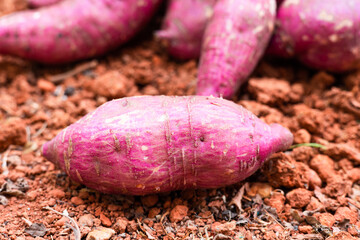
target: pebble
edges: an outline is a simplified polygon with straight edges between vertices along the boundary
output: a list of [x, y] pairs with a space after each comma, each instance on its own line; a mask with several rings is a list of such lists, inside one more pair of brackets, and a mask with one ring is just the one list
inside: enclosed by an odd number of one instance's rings
[[308, 190], [302, 188], [298, 188], [291, 191], [286, 194], [286, 197], [290, 204], [292, 208], [301, 208], [307, 206], [310, 202], [312, 196], [312, 192]]
[[110, 71], [95, 79], [92, 86], [92, 91], [96, 93], [98, 95], [103, 96], [110, 99], [114, 98], [118, 98], [126, 96], [131, 88], [134, 86], [134, 81], [133, 81], [122, 74], [118, 71]]
[[76, 205], [80, 205], [84, 204], [84, 202], [81, 198], [74, 196], [76, 197], [72, 197], [71, 200], [71, 202]]
[[142, 204], [147, 207], [153, 207], [158, 201], [158, 195], [148, 195], [141, 198], [141, 200]]
[[88, 233], [86, 240], [107, 240], [111, 238], [115, 233], [115, 231], [113, 229], [101, 227], [99, 227], [95, 229]]
[[157, 215], [162, 211], [160, 209], [155, 207], [156, 208], [152, 208], [149, 210], [148, 217], [149, 218], [155, 218], [156, 214]]
[[123, 217], [120, 217], [116, 219], [116, 223], [114, 224], [114, 228], [116, 231], [117, 232], [121, 234], [122, 233], [124, 233], [126, 229], [128, 224], [128, 220], [127, 219]]
[[69, 221], [70, 220], [66, 217], [64, 216], [61, 218], [57, 221], [56, 220], [55, 226], [60, 226], [61, 227], [65, 225], [65, 223]]
[[306, 143], [310, 143], [311, 139], [311, 136], [309, 132], [305, 129], [299, 129], [299, 130], [295, 132], [294, 137], [294, 143], [297, 144]]
[[267, 183], [254, 182], [253, 184], [252, 182], [250, 189], [247, 193], [250, 197], [255, 197], [258, 193], [262, 198], [266, 198], [270, 197], [272, 190], [272, 186]]
[[321, 179], [324, 181], [325, 181], [329, 178], [335, 174], [334, 163], [334, 162], [332, 159], [325, 155], [318, 154], [313, 158], [312, 158], [310, 162], [310, 167], [316, 171]]
[[285, 200], [285, 196], [280, 192], [273, 192], [273, 193], [270, 198], [264, 200], [265, 204], [270, 206], [276, 209], [276, 210], [278, 214], [282, 212], [284, 208]]
[[50, 191], [49, 194], [51, 196], [55, 198], [64, 198], [65, 196], [65, 192], [62, 190], [58, 189], [54, 189]]
[[43, 91], [48, 92], [53, 92], [55, 89], [56, 88], [54, 84], [51, 82], [44, 79], [39, 79], [37, 82], [37, 87]]
[[144, 210], [142, 206], [140, 206], [135, 209], [135, 214], [138, 215], [143, 215], [144, 214]]
[[26, 194], [29, 201], [33, 201], [37, 198], [38, 194], [39, 193], [35, 190], [33, 191], [26, 192], [28, 193]]
[[79, 225], [81, 226], [92, 227], [94, 223], [94, 219], [95, 217], [91, 214], [86, 214], [82, 216], [81, 216], [78, 221], [79, 221]]
[[87, 190], [85, 190], [81, 189], [79, 192], [78, 197], [84, 200], [89, 198], [89, 194]]
[[310, 202], [307, 206], [306, 209], [307, 211], [324, 210], [325, 208], [324, 204], [320, 202], [317, 198], [313, 197], [312, 196]]
[[332, 236], [326, 239], [327, 240], [355, 240], [359, 238], [352, 237], [348, 232], [341, 231], [337, 233], [336, 233]]
[[348, 207], [339, 207], [336, 211], [334, 215], [335, 220], [340, 222], [345, 220], [346, 219], [350, 220], [350, 224], [354, 224], [356, 223], [358, 219], [358, 215], [357, 211], [353, 210]]
[[170, 221], [173, 222], [177, 222], [183, 220], [184, 217], [187, 216], [188, 211], [188, 207], [183, 205], [177, 205], [171, 210], [170, 215]]
[[307, 177], [309, 180], [309, 185], [311, 189], [315, 189], [316, 186], [321, 187], [322, 183], [322, 181], [318, 174], [313, 170], [314, 169], [309, 168], [307, 170]]
[[309, 225], [301, 225], [298, 227], [299, 231], [299, 232], [309, 234], [313, 232], [313, 227]]
[[102, 213], [100, 213], [100, 218], [102, 225], [107, 226], [105, 227], [110, 227], [112, 224], [111, 220]]
[[324, 212], [326, 213], [316, 213], [312, 216], [316, 217], [319, 222], [323, 225], [328, 227], [332, 227], [335, 223], [336, 221], [334, 216], [330, 213]]
[[212, 225], [211, 230], [215, 232], [228, 233], [235, 230], [236, 226], [236, 221], [230, 221], [232, 222], [228, 222], [221, 224], [223, 223], [217, 222], [216, 222], [213, 224]]

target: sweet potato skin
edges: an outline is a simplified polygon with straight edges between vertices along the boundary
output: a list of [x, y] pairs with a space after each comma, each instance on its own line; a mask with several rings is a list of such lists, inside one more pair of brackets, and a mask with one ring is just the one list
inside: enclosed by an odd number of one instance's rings
[[197, 59], [200, 55], [202, 38], [205, 30], [206, 24], [212, 15], [213, 11], [213, 6], [217, 0], [170, 0], [168, 5], [166, 14], [163, 21], [162, 29], [156, 32], [155, 36], [159, 39], [165, 40], [169, 54], [178, 59]]
[[347, 1], [335, 0], [324, 1], [318, 0], [285, 0], [279, 8], [277, 16], [277, 28], [270, 44], [267, 54], [282, 57], [295, 57], [309, 67], [335, 72], [342, 72], [352, 70], [360, 67], [360, 14], [359, 12], [360, 0], [351, 0]]
[[274, 152], [286, 149], [291, 145], [293, 137], [288, 130], [277, 124], [267, 125], [250, 112], [233, 102], [219, 98], [196, 96], [173, 97], [167, 96], [140, 96], [120, 99], [107, 102], [75, 123], [62, 130], [55, 138], [43, 145], [42, 150], [44, 156], [57, 165], [68, 174], [70, 178], [98, 191], [115, 194], [142, 195], [191, 188], [215, 188], [235, 183], [247, 177], [256, 171], [269, 156]]
[[203, 39], [202, 50], [198, 71], [197, 95], [214, 96], [222, 96], [230, 99], [247, 79], [252, 72], [266, 48], [274, 27], [276, 4], [275, 0], [253, 0], [245, 1], [240, 4], [235, 0], [218, 0], [214, 8], [214, 14], [207, 24]]
[[49, 64], [65, 63], [100, 55], [118, 46], [127, 41], [136, 34], [139, 30], [149, 19], [161, 1], [162, 0], [124, 0], [120, 1], [104, 0], [65, 0], [58, 3], [42, 8], [15, 13], [4, 17], [0, 19], [0, 54], [9, 54], [32, 60]]

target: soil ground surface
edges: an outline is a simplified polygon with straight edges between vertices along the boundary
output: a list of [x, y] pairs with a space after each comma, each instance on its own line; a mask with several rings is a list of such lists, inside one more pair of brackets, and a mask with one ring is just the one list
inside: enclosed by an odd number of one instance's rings
[[[263, 58], [247, 83], [232, 101], [242, 105], [267, 123], [279, 123], [291, 130], [295, 137], [294, 144], [318, 143], [314, 146], [300, 146], [272, 156], [259, 171], [241, 183], [218, 189], [177, 191], [169, 193], [141, 197], [108, 195], [97, 192], [69, 180], [68, 176], [41, 156], [40, 148], [43, 143], [53, 138], [58, 132], [105, 102], [115, 98], [140, 95], [194, 95], [197, 70], [196, 60], [180, 62], [169, 57], [160, 43], [153, 39], [152, 31], [160, 26], [162, 16], [158, 16], [139, 36], [117, 50], [99, 58], [60, 66], [46, 66], [7, 56], [0, 57], [0, 239], [76, 239], [79, 234], [82, 239], [285, 239], [360, 239], [360, 123], [360, 71], [339, 75], [309, 69], [294, 61], [279, 62]], [[0, 4], [1, 15], [27, 8], [21, 0], [3, 0]]]

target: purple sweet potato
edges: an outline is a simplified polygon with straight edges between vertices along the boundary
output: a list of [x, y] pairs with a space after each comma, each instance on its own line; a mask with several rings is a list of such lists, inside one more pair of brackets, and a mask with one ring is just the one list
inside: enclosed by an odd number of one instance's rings
[[246, 109], [230, 101], [219, 98], [200, 96], [185, 96], [181, 97], [159, 96], [141, 96], [118, 99], [106, 103], [63, 130], [53, 139], [43, 145], [42, 150], [43, 156], [57, 165], [69, 175], [71, 179], [101, 192], [119, 194], [140, 195], [184, 189], [195, 188], [215, 188], [235, 183], [240, 181], [254, 173], [272, 153], [287, 149], [292, 143], [293, 137], [290, 131], [277, 124], [267, 125]]
[[137, 33], [140, 29], [150, 18], [161, 1], [162, 0], [124, 0], [120, 1], [108, 0], [65, 0], [58, 3], [45, 7], [37, 9], [18, 12], [6, 16], [0, 19], [0, 54], [7, 54], [19, 56], [28, 59], [50, 64], [60, 63], [64, 63], [97, 56], [117, 47], [127, 41]]
[[276, 4], [275, 0], [250, 0], [246, 1], [226, 0], [218, 0], [214, 8], [214, 12], [212, 17], [207, 24], [203, 39], [202, 48], [198, 72], [197, 95], [205, 95], [222, 96], [226, 98], [232, 97], [241, 85], [247, 80], [263, 54], [267, 46], [274, 27]]
[[217, 0], [170, 0], [164, 20], [163, 19], [162, 29], [156, 32], [155, 35], [157, 38], [165, 40], [169, 54], [179, 59], [194, 59], [200, 57], [202, 38], [207, 22], [213, 13], [213, 6]]
[[28, 0], [28, 5], [31, 7], [35, 8], [42, 7], [54, 4], [55, 3], [57, 3], [64, 0]]
[[267, 54], [283, 57], [295, 57], [308, 66], [319, 69], [336, 72], [342, 72], [354, 69], [360, 67], [360, 11], [359, 13], [360, 0], [350, 0], [346, 1], [336, 0], [330, 0], [326, 1], [318, 0], [287, 0], [283, 2], [278, 11], [277, 18], [277, 28], [268, 50]]

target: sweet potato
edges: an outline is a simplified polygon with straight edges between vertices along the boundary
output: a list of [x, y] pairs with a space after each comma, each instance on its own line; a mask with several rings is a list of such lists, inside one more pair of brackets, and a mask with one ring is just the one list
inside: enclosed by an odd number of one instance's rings
[[44, 63], [64, 63], [92, 57], [100, 55], [118, 46], [127, 41], [136, 34], [139, 30], [150, 18], [161, 0], [124, 0], [120, 1], [106, 0], [65, 0], [58, 3], [45, 7], [37, 9], [24, 11], [8, 15], [0, 19], [0, 54], [7, 54], [14, 55]]
[[288, 130], [277, 124], [267, 125], [250, 112], [233, 102], [219, 98], [200, 96], [185, 96], [181, 97], [159, 96], [140, 96], [119, 99], [107, 102], [60, 132], [56, 137], [42, 146], [42, 152], [44, 157], [56, 164], [74, 180], [99, 191], [107, 193], [117, 193], [133, 195], [140, 195], [184, 189], [195, 188], [215, 188], [239, 182], [256, 171], [272, 153], [286, 149], [292, 144], [293, 136]]
[[222, 96], [226, 98], [232, 97], [238, 89], [248, 78], [266, 49], [268, 43], [274, 27], [276, 4], [275, 0], [250, 0], [241, 2], [234, 0], [218, 0], [214, 8], [214, 12], [212, 17], [207, 24], [203, 39], [202, 48], [198, 72], [197, 95], [207, 95]]
[[62, 0], [28, 0], [28, 5], [33, 8], [44, 7], [44, 6], [53, 5], [51, 4], [57, 3], [61, 1], [64, 1]]
[[283, 2], [278, 11], [277, 18], [277, 28], [267, 53], [273, 55], [283, 57], [295, 57], [308, 66], [319, 69], [336, 72], [342, 72], [354, 69], [360, 67], [360, 14], [359, 12], [360, 0], [350, 0], [346, 1], [336, 0], [330, 0], [326, 1], [318, 0], [287, 0]]
[[160, 39], [165, 40], [169, 54], [179, 59], [194, 59], [200, 57], [202, 37], [204, 33], [206, 24], [208, 20], [212, 15], [213, 11], [213, 6], [217, 0], [170, 0], [165, 17], [162, 25], [162, 29], [156, 32], [155, 36]]

